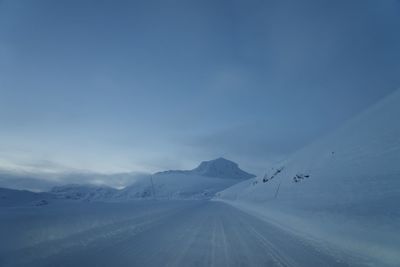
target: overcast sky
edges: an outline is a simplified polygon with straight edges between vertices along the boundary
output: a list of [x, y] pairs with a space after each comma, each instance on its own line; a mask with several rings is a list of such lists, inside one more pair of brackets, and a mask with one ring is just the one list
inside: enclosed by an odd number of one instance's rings
[[248, 1], [221, 0], [183, 1], [148, 1], [0, 0], [0, 169], [55, 172], [73, 170], [88, 170], [98, 172], [152, 172], [167, 169], [193, 168], [200, 161], [222, 156], [236, 161], [246, 170], [259, 174], [271, 163], [282, 158], [335, 128], [348, 118], [400, 87], [400, 2], [396, 0], [364, 0]]

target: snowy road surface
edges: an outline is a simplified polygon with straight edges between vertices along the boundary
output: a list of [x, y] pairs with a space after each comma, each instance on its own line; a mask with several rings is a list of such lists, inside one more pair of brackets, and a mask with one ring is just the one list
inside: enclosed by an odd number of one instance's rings
[[[58, 239], [23, 248], [1, 255], [0, 265], [5, 266], [139, 266], [273, 266], [303, 266], [308, 267], [319, 266], [361, 266], [351, 256], [324, 248], [319, 248], [304, 240], [279, 228], [241, 211], [224, 203], [211, 201], [182, 201], [168, 207], [157, 209], [151, 207], [143, 214], [135, 210], [137, 216], [107, 224], [90, 229]], [[142, 205], [142, 209], [146, 209], [146, 205]], [[165, 205], [161, 201], [159, 205]]]

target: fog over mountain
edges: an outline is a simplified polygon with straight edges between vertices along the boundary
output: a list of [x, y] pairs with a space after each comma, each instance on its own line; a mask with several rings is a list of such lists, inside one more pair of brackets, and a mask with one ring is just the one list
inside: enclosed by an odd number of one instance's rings
[[[218, 158], [213, 160], [201, 162], [200, 165], [192, 170], [173, 170], [156, 173], [152, 175], [114, 174], [115, 175], [75, 174], [68, 177], [63, 177], [58, 181], [48, 182], [44, 184], [47, 186], [54, 185], [47, 190], [49, 194], [42, 200], [49, 201], [48, 196], [52, 196], [52, 199], [59, 199], [83, 201], [123, 201], [149, 199], [209, 199], [214, 197], [216, 193], [229, 187], [239, 182], [255, 177], [255, 175], [250, 174], [240, 169], [237, 163], [223, 158]], [[131, 178], [131, 184], [121, 188], [115, 188], [104, 185], [111, 182], [106, 179], [126, 179]], [[30, 192], [25, 192], [26, 197], [21, 202], [36, 204], [33, 200], [38, 201], [42, 195], [42, 193], [36, 195]], [[27, 182], [28, 181], [38, 186], [42, 180], [35, 183], [32, 177], [21, 177], [19, 186], [24, 187], [22, 189], [29, 189]], [[13, 199], [15, 194], [23, 194], [16, 191], [3, 189], [3, 195], [4, 199]], [[61, 184], [66, 181], [82, 181], [78, 183]], [[98, 183], [96, 184], [91, 183], [94, 176]], [[18, 179], [18, 177], [12, 177], [9, 179]], [[11, 201], [8, 205], [13, 205]]]
[[36, 191], [47, 191], [56, 186], [60, 186], [68, 184], [98, 185], [96, 186], [104, 185], [116, 188], [123, 188], [131, 184], [144, 176], [149, 175], [145, 173], [121, 173], [109, 174], [79, 171], [71, 172], [52, 173], [32, 172], [24, 172], [0, 171], [0, 187], [24, 190]]

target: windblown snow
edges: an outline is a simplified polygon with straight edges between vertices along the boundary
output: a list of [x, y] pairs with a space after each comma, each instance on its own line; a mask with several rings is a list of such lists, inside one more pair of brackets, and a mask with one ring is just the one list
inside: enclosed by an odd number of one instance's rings
[[314, 236], [323, 237], [331, 242], [350, 249], [365, 256], [374, 257], [391, 266], [400, 266], [400, 255], [398, 251], [400, 244], [400, 236], [398, 232], [400, 224], [400, 89], [394, 93], [349, 121], [336, 131], [299, 151], [286, 161], [269, 170], [265, 176], [242, 182], [219, 193], [217, 198], [275, 221], [279, 224]]

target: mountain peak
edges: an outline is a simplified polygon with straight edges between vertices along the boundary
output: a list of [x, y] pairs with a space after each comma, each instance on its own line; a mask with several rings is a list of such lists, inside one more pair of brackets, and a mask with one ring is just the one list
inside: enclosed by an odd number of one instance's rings
[[247, 173], [239, 168], [238, 164], [232, 161], [226, 159], [222, 157], [212, 160], [208, 161], [204, 161], [196, 168], [191, 171], [195, 173], [204, 176], [224, 178], [235, 179], [247, 179], [255, 177], [255, 175]]
[[213, 160], [201, 162], [199, 166], [191, 170], [172, 170], [155, 173], [155, 175], [176, 174], [193, 174], [202, 176], [211, 177], [230, 179], [248, 179], [256, 177], [255, 175], [246, 172], [240, 169], [237, 163], [226, 159], [222, 157], [220, 157]]

